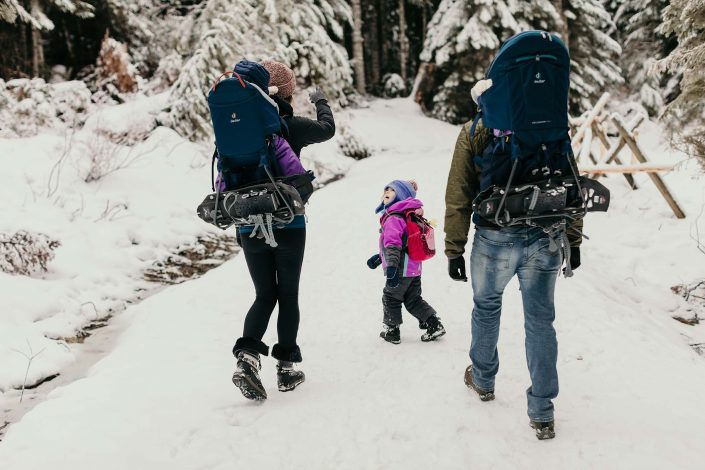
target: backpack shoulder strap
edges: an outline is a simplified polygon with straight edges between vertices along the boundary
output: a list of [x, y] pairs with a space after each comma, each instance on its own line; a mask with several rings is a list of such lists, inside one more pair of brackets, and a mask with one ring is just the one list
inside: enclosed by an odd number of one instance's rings
[[215, 179], [214, 172], [215, 162], [217, 158], [218, 154], [218, 150], [216, 145], [212, 158], [211, 167], [211, 175], [212, 189], [215, 193]]
[[389, 218], [390, 217], [400, 217], [398, 218], [406, 219], [406, 215], [408, 211], [395, 211], [391, 212], [387, 212], [381, 219], [380, 224], [383, 225]]

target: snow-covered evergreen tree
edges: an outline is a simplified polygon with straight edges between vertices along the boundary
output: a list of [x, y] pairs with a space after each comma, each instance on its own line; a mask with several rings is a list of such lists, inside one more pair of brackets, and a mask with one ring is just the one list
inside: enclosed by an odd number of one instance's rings
[[657, 28], [661, 23], [661, 12], [668, 4], [668, 0], [623, 0], [616, 11], [614, 19], [623, 47], [630, 52], [624, 55], [622, 59], [624, 77], [628, 85], [628, 90], [646, 109], [652, 115], [658, 114], [664, 106], [664, 96], [673, 90], [668, 86], [668, 82], [674, 82], [667, 77], [662, 77], [653, 71], [656, 62], [667, 54], [667, 41], [665, 37], [657, 33]]
[[431, 99], [422, 97], [423, 105], [434, 116], [453, 122], [461, 122], [471, 115], [470, 95], [469, 91], [476, 81], [484, 77], [487, 68], [502, 42], [517, 33], [529, 29], [543, 29], [558, 33], [564, 39], [570, 50], [572, 63], [571, 86], [571, 109], [575, 112], [584, 111], [610, 83], [621, 81], [620, 70], [614, 59], [621, 51], [619, 44], [606, 33], [613, 22], [600, 0], [541, 0], [529, 2], [517, 0], [442, 0], [429, 25], [421, 61], [432, 63], [433, 85], [429, 88], [434, 93]]
[[345, 49], [332, 38], [343, 38], [343, 25], [351, 20], [350, 7], [343, 0], [283, 0], [262, 2], [255, 0], [208, 0], [183, 23], [178, 31], [192, 33], [183, 35], [179, 47], [185, 56], [192, 55], [184, 64], [183, 71], [172, 88], [168, 116], [162, 114], [162, 121], [187, 136], [201, 137], [210, 134], [211, 128], [206, 97], [209, 88], [221, 73], [232, 68], [233, 64], [244, 58], [251, 60], [273, 59], [291, 66], [300, 80], [320, 86], [333, 98], [344, 104], [345, 96], [344, 91], [352, 85], [352, 71]]
[[667, 35], [675, 35], [678, 41], [677, 47], [665, 58], [658, 62], [658, 70], [662, 72], [682, 73], [679, 96], [667, 106], [666, 111], [677, 127], [677, 132], [681, 134], [687, 144], [705, 160], [705, 106], [703, 98], [705, 94], [705, 0], [673, 0], [663, 11], [663, 23], [658, 32]]
[[111, 25], [111, 35], [128, 44], [131, 56], [141, 72], [145, 73], [149, 69], [156, 66], [162, 56], [167, 54], [165, 45], [170, 41], [174, 23], [169, 21], [170, 2], [161, 2], [157, 0], [103, 0]]
[[269, 24], [271, 29], [263, 56], [285, 63], [294, 69], [297, 76], [320, 87], [341, 104], [346, 104], [344, 91], [352, 86], [352, 70], [347, 51], [338, 41], [344, 41], [344, 25], [352, 23], [352, 9], [345, 0], [267, 0], [265, 4], [263, 22]]
[[0, 4], [0, 21], [12, 24], [19, 22], [31, 25], [33, 29], [40, 30], [50, 30], [54, 29], [54, 23], [46, 14], [47, 9], [52, 8], [56, 9], [64, 13], [72, 14], [82, 18], [88, 18], [93, 16], [94, 7], [87, 2], [80, 0], [41, 0], [37, 1], [23, 0], [3, 0]]
[[515, 12], [506, 1], [464, 0], [442, 0], [436, 12], [429, 23], [426, 38], [421, 56], [423, 62], [435, 64], [429, 72], [433, 76], [427, 78], [435, 84], [429, 88], [433, 95], [425, 97], [423, 105], [432, 116], [451, 122], [460, 122], [467, 119], [472, 113], [470, 90], [476, 81], [484, 77], [492, 58], [503, 41], [521, 30], [522, 26], [514, 16]]
[[207, 0], [199, 11], [195, 12], [196, 18], [184, 25], [195, 33], [185, 39], [184, 47], [189, 48], [197, 44], [194, 52], [184, 65], [182, 73], [172, 87], [170, 97], [171, 106], [167, 114], [160, 117], [162, 123], [171, 127], [187, 137], [201, 137], [209, 134], [211, 130], [206, 95], [214, 80], [226, 70], [231, 70], [234, 62], [247, 54], [248, 50], [255, 49], [260, 35], [254, 33], [258, 17], [256, 5], [253, 0]]
[[94, 9], [92, 5], [81, 0], [4, 0], [0, 6], [0, 22], [12, 24], [21, 23], [27, 24], [31, 27], [32, 75], [39, 76], [44, 70], [44, 52], [43, 41], [41, 36], [43, 31], [50, 31], [54, 29], [54, 22], [45, 14], [50, 8], [66, 14], [74, 15], [80, 18], [88, 18], [93, 16]]

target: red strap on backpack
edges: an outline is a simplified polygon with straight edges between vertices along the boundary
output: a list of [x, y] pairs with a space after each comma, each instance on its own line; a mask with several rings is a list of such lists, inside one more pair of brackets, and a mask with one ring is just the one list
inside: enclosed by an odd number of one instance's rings
[[243, 88], [247, 88], [245, 83], [237, 72], [231, 71], [226, 71], [217, 78], [212, 88], [213, 91], [215, 91], [217, 85], [221, 80], [224, 77], [229, 74], [236, 76], [240, 82]]

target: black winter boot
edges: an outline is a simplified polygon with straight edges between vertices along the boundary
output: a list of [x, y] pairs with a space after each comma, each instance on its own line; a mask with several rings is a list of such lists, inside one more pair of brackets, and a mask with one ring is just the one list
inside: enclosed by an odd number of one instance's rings
[[551, 439], [555, 438], [555, 434], [554, 421], [542, 422], [535, 421], [531, 420], [529, 425], [535, 430], [537, 439], [542, 440]]
[[386, 341], [395, 344], [401, 343], [399, 326], [397, 325], [393, 326], [385, 324], [383, 324], [383, 329], [380, 333], [380, 337]]
[[433, 315], [426, 320], [426, 332], [421, 336], [421, 340], [425, 342], [432, 341], [444, 335], [446, 332], [441, 322], [439, 317], [437, 315]]
[[466, 368], [464, 376], [464, 382], [467, 387], [472, 389], [478, 394], [481, 401], [490, 401], [495, 399], [494, 390], [485, 390], [478, 387], [474, 382], [472, 376], [472, 369], [473, 367], [472, 364]]
[[294, 390], [299, 385], [305, 381], [305, 375], [303, 371], [295, 370], [293, 362], [279, 360], [277, 363], [276, 370], [277, 368], [277, 379], [279, 391], [284, 392]]
[[259, 401], [267, 399], [267, 394], [259, 377], [259, 373], [261, 366], [258, 354], [240, 350], [237, 354], [237, 368], [232, 377], [232, 381], [240, 390], [245, 398], [252, 400], [257, 400]]

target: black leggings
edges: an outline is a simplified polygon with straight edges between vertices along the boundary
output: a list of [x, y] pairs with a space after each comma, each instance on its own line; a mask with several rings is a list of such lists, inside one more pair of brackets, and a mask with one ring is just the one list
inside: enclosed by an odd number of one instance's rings
[[297, 346], [297, 337], [300, 315], [298, 301], [299, 282], [305, 247], [306, 232], [305, 228], [275, 230], [275, 235], [278, 246], [274, 248], [266, 244], [264, 239], [249, 238], [249, 234], [242, 234], [242, 245], [248, 267], [256, 292], [256, 298], [245, 319], [243, 337], [251, 338], [261, 341], [265, 333], [275, 305], [279, 302], [279, 310], [277, 327], [279, 347], [292, 348]]

